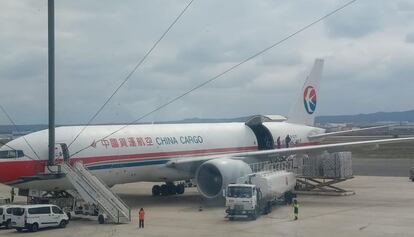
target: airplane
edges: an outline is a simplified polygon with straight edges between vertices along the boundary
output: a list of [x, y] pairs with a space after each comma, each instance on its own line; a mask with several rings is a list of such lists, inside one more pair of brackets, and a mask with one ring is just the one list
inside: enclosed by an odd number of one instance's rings
[[[68, 146], [82, 129], [82, 126], [64, 126], [56, 128], [56, 163], [68, 158], [68, 163], [82, 162], [92, 174], [98, 177], [110, 187], [117, 184], [145, 181], [152, 182], [166, 182], [162, 185], [153, 185], [152, 195], [182, 194], [185, 188], [183, 184], [174, 185], [174, 182], [191, 179], [195, 180], [199, 193], [205, 198], [215, 198], [220, 196], [222, 191], [229, 183], [234, 182], [240, 177], [252, 172], [249, 163], [269, 160], [275, 156], [287, 156], [297, 154], [313, 154], [344, 151], [365, 147], [372, 147], [387, 143], [413, 142], [414, 137], [385, 139], [331, 144], [319, 144], [324, 137], [354, 132], [356, 130], [330, 133], [326, 133], [324, 129], [314, 126], [314, 120], [317, 113], [318, 103], [319, 82], [321, 78], [324, 60], [316, 59], [313, 67], [303, 86], [298, 98], [287, 117], [279, 115], [261, 116], [254, 116], [245, 122], [173, 124], [96, 125], [88, 126], [78, 138], [76, 142]], [[29, 189], [49, 191], [74, 189], [65, 176], [54, 176], [54, 178], [44, 178], [43, 174], [53, 173], [47, 164], [48, 156], [48, 130], [41, 130], [10, 141], [0, 148], [0, 182], [21, 189]], [[63, 155], [69, 153], [69, 158]]]

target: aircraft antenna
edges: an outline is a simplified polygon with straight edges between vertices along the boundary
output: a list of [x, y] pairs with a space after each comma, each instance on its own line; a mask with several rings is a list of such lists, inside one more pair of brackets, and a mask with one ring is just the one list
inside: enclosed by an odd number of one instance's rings
[[92, 122], [105, 107], [121, 88], [132, 76], [137, 70], [145, 61], [147, 58], [172, 28], [178, 21], [181, 17], [183, 15], [193, 2], [195, 0], [191, 0], [180, 13], [173, 21], [169, 26], [159, 38], [147, 52], [138, 62], [135, 66], [132, 71], [129, 72], [125, 78], [118, 86], [113, 92], [106, 100], [103, 104], [97, 111], [89, 120], [86, 125], [84, 125], [80, 131], [70, 143], [69, 142], [68, 148], [72, 145], [83, 132]]
[[[100, 139], [94, 142], [95, 143], [99, 142], [120, 131], [131, 125], [136, 123], [157, 111], [162, 109], [165, 107], [186, 96], [192, 92], [220, 78], [224, 75], [230, 72], [249, 61], [261, 55], [271, 49], [279, 45], [309, 28], [327, 18], [333, 15], [347, 7], [358, 0], [352, 0], [317, 19], [311, 23], [306, 25], [302, 27], [296, 31], [285, 37], [271, 45], [250, 56], [213, 77], [201, 83], [178, 96], [177, 96], [163, 104], [150, 111], [139, 117], [135, 120], [127, 124], [112, 132]], [[92, 144], [85, 147], [72, 154], [71, 156], [75, 155], [82, 151], [87, 149], [92, 146]]]

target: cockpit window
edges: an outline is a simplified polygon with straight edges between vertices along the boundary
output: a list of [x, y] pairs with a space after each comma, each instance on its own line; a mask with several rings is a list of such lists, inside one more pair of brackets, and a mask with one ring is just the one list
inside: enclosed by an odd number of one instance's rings
[[0, 151], [0, 159], [4, 159], [15, 158], [23, 157], [24, 155], [23, 151], [21, 150], [2, 150], [4, 151]]

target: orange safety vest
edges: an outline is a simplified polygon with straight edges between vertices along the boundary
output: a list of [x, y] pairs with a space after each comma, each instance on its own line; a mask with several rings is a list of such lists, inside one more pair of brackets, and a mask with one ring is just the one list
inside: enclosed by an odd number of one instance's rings
[[146, 211], [139, 211], [139, 220], [144, 220], [145, 212]]

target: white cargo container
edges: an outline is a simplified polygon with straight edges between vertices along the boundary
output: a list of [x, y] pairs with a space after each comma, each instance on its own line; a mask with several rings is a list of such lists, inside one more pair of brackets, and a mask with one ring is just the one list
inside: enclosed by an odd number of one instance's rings
[[294, 195], [292, 193], [296, 183], [296, 179], [295, 174], [285, 171], [274, 171], [270, 172], [261, 172], [255, 173], [242, 177], [237, 180], [237, 184], [229, 184], [226, 191], [226, 210], [227, 216], [231, 221], [236, 217], [249, 217], [252, 219], [256, 219], [258, 215], [262, 213], [266, 214], [271, 212], [272, 206], [279, 200], [290, 203]]

